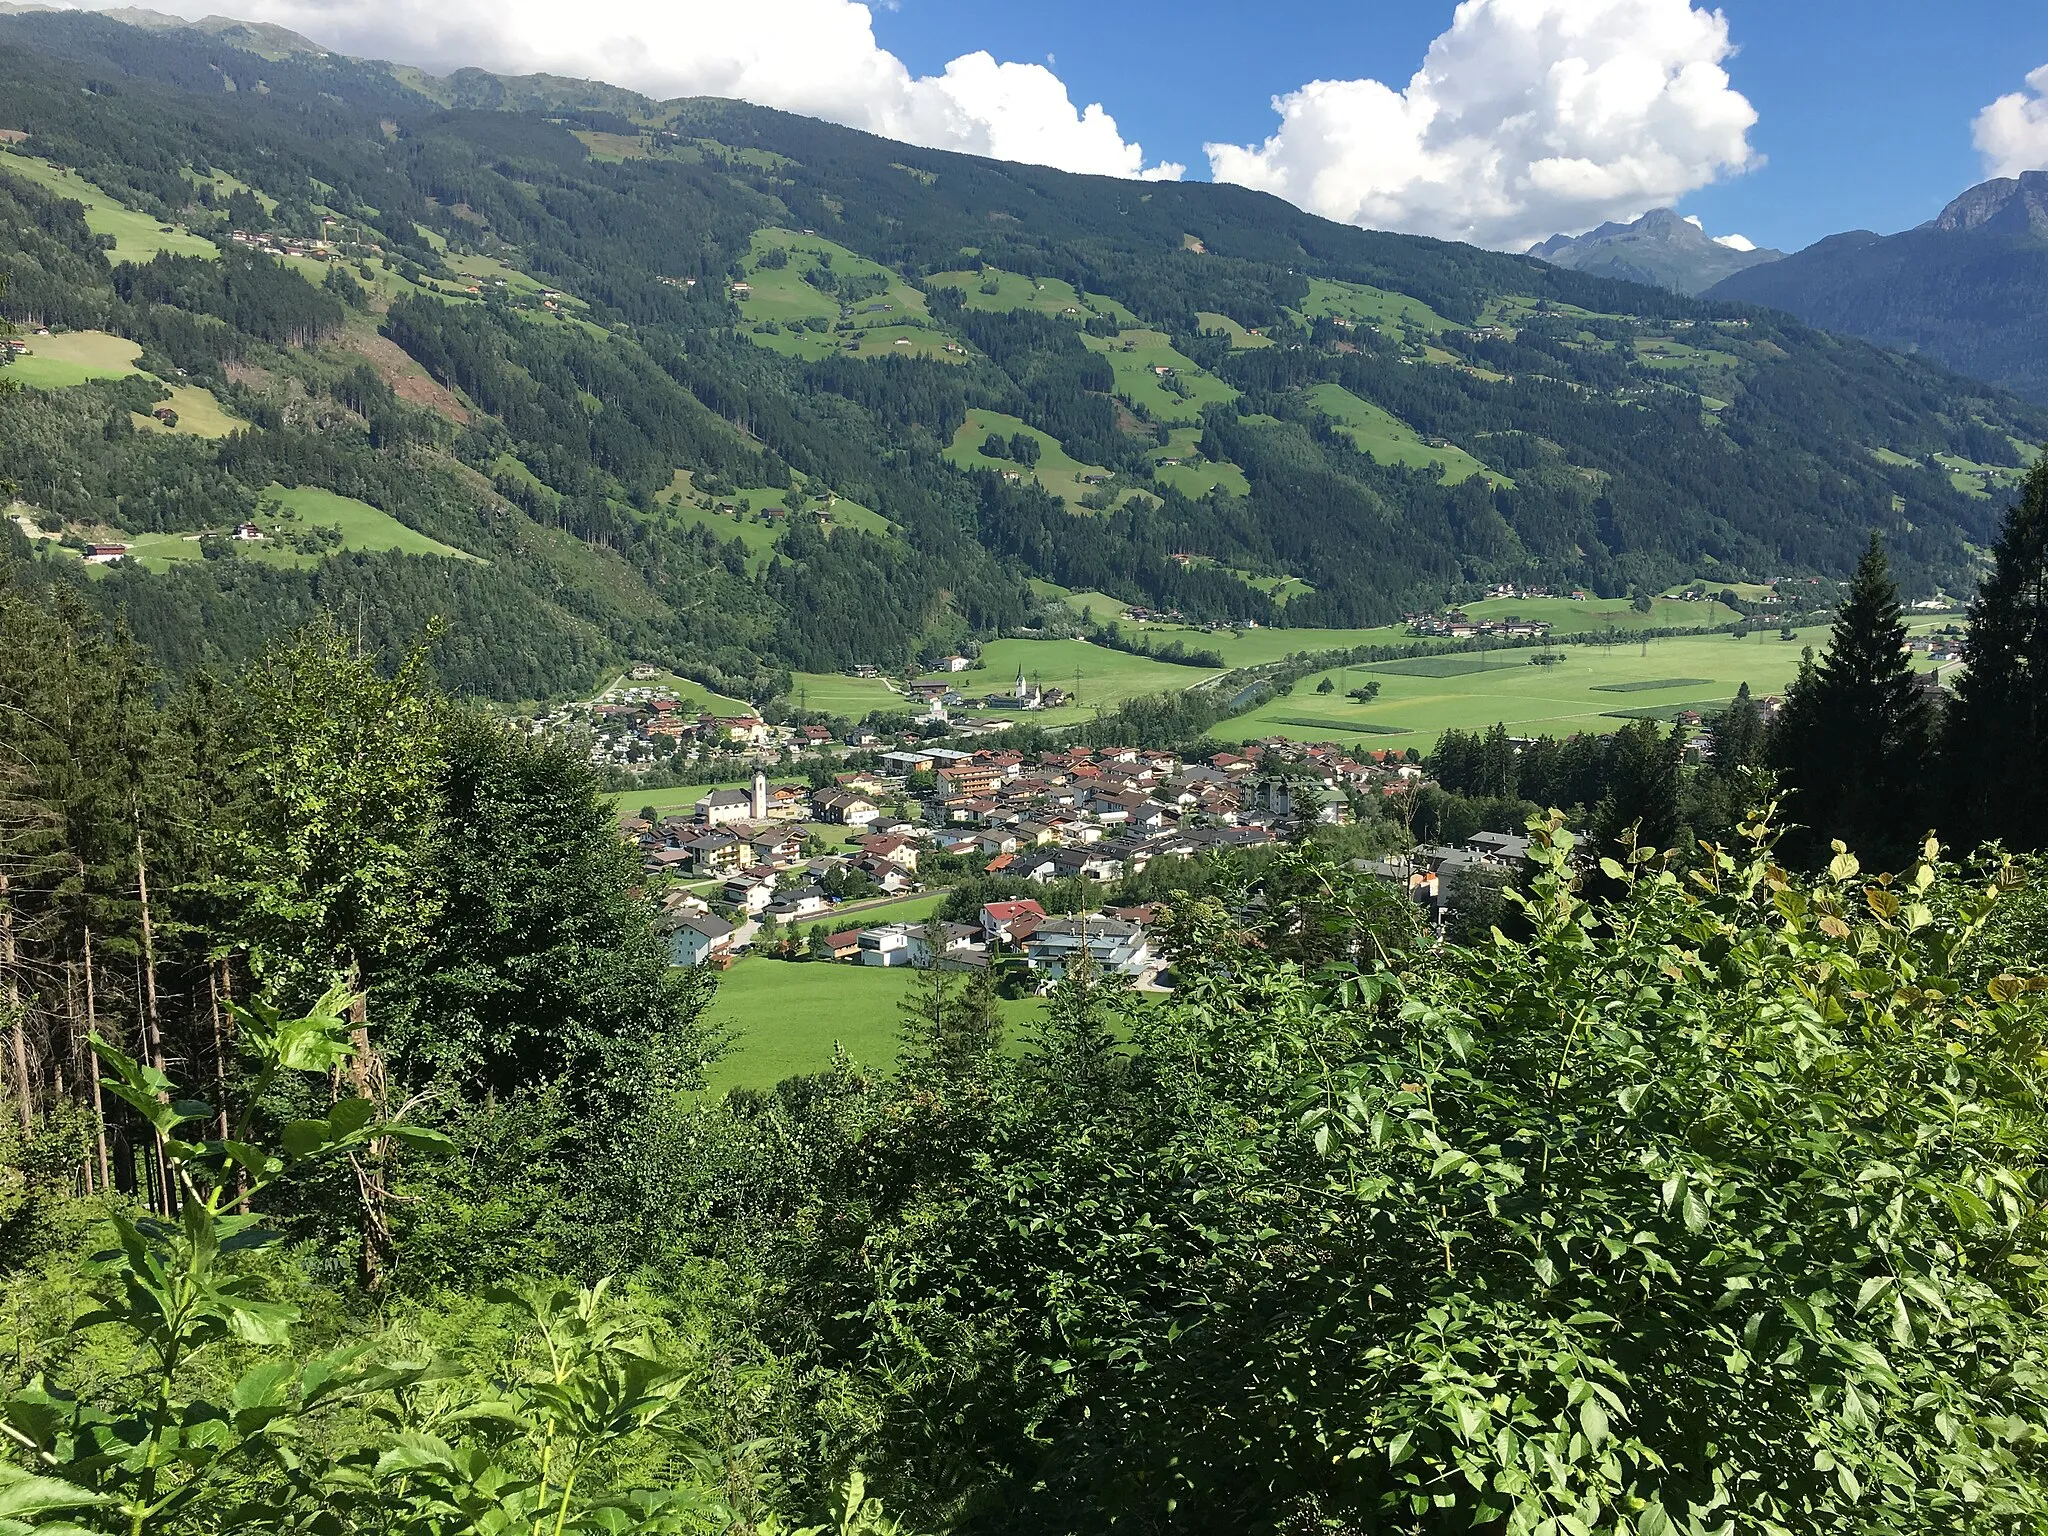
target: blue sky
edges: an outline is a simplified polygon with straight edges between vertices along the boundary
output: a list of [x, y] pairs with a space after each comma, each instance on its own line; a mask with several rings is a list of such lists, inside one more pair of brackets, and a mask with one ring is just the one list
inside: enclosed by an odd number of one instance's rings
[[[1971, 134], [1972, 119], [1995, 97], [2021, 89], [2025, 74], [2048, 62], [2048, 4], [2003, 0], [1857, 0], [1729, 0], [1721, 6], [1739, 51], [1724, 67], [1760, 115], [1750, 140], [1768, 160], [1762, 168], [1687, 194], [1679, 204], [1717, 233], [1738, 231], [1763, 244], [1792, 249], [1847, 228], [1893, 231], [1921, 222], [1984, 174]], [[1402, 86], [1452, 15], [1449, 1], [1341, 4], [1280, 0], [1249, 6], [1216, 0], [1181, 0], [1169, 7], [1038, 0], [1031, 6], [940, 0], [901, 0], [900, 10], [875, 9], [876, 36], [919, 74], [934, 73], [959, 54], [985, 48], [1000, 58], [1042, 62], [1049, 53], [1077, 103], [1102, 101], [1126, 138], [1141, 140], [1148, 157], [1180, 161], [1204, 175], [1203, 143], [1216, 139], [1255, 144], [1275, 127], [1269, 99], [1317, 78], [1371, 77]]]
[[724, 95], [839, 122], [912, 143], [1110, 176], [1209, 176], [1264, 190], [1331, 218], [1512, 249], [1668, 203], [1699, 217], [1709, 233], [1793, 249], [1845, 228], [1897, 231], [1925, 220], [1992, 167], [2048, 169], [2048, 0], [1726, 0], [1721, 10], [1690, 0], [1310, 0], [1178, 0], [1172, 5], [1038, 0], [433, 0], [151, 0], [195, 16], [214, 11], [280, 23], [347, 52], [443, 69], [466, 65], [602, 79], [661, 97]]

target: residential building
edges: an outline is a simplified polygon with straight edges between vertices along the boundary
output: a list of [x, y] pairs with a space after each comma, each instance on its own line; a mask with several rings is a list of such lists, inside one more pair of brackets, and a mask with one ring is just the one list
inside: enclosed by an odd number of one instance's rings
[[734, 925], [707, 913], [680, 913], [661, 921], [660, 927], [668, 941], [673, 965], [687, 967], [718, 961], [732, 952], [735, 933]]
[[1103, 971], [1137, 978], [1159, 969], [1145, 930], [1136, 924], [1109, 917], [1089, 916], [1072, 918], [1050, 919], [1038, 925], [1024, 945], [1026, 966], [1057, 981], [1075, 957], [1085, 951]]

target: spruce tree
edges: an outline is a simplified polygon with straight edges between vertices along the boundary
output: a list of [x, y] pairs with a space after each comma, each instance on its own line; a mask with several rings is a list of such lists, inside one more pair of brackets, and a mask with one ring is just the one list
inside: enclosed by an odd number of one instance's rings
[[2028, 479], [2020, 499], [2009, 512], [1994, 550], [1991, 570], [1971, 608], [1963, 652], [1967, 668], [1945, 717], [1944, 750], [1950, 836], [1969, 844], [1996, 838], [2012, 849], [2037, 850], [2048, 846], [2048, 456], [2044, 456]]
[[1910, 673], [1903, 613], [1881, 544], [1873, 537], [1835, 622], [1826, 654], [1816, 663], [1809, 660], [1788, 690], [1771, 735], [1771, 761], [1780, 773], [1792, 823], [1783, 847], [1788, 858], [1811, 865], [1823, 860], [1832, 841], [1841, 840], [1871, 868], [1898, 868], [1909, 860], [1926, 828], [1926, 791], [1933, 730], [1931, 707]]

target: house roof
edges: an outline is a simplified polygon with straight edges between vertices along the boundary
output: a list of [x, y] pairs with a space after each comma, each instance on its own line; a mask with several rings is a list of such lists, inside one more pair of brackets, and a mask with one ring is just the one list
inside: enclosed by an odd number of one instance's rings
[[1029, 899], [989, 903], [982, 909], [986, 918], [994, 923], [1009, 923], [1020, 917], [1031, 916], [1043, 918], [1046, 913], [1039, 902]]

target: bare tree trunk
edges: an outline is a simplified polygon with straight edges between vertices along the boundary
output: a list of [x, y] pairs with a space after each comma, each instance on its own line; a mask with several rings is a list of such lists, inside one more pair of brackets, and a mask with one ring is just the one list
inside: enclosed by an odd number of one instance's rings
[[[388, 1218], [384, 1165], [389, 1149], [389, 1138], [378, 1138], [360, 1155], [351, 1155], [362, 1201], [363, 1223], [360, 1271], [362, 1282], [372, 1293], [381, 1290], [392, 1254], [392, 1240]], [[353, 997], [350, 1010], [354, 1051], [350, 1065], [352, 1083], [358, 1096], [376, 1103], [381, 1114], [387, 1093], [382, 1061], [371, 1044], [360, 962], [352, 959], [350, 968]]]
[[[161, 1035], [154, 946], [154, 933], [150, 904], [146, 862], [139, 814], [135, 824], [135, 854], [143, 951], [143, 977], [146, 1006], [143, 1022], [146, 1054], [151, 1065], [161, 1074], [166, 1071]], [[168, 1215], [174, 1212], [174, 1195], [162, 1138], [159, 1133], [155, 1138], [157, 1180], [162, 1200], [161, 1210]]]
[[4, 977], [4, 992], [0, 992], [0, 1006], [5, 1006], [9, 1021], [15, 1092], [18, 1098], [22, 1131], [25, 1137], [32, 1133], [33, 1127], [31, 1086], [28, 1067], [24, 1009], [21, 1003], [16, 974], [17, 956], [10, 882], [6, 873], [0, 873], [0, 977]]
[[[101, 1185], [102, 1191], [112, 1188], [111, 1166], [103, 1099], [97, 1060], [88, 1047], [87, 1075], [91, 1084]], [[97, 1033], [95, 977], [92, 953], [92, 934], [89, 926], [84, 929], [83, 956], [85, 975], [85, 1004], [88, 1042]]]

